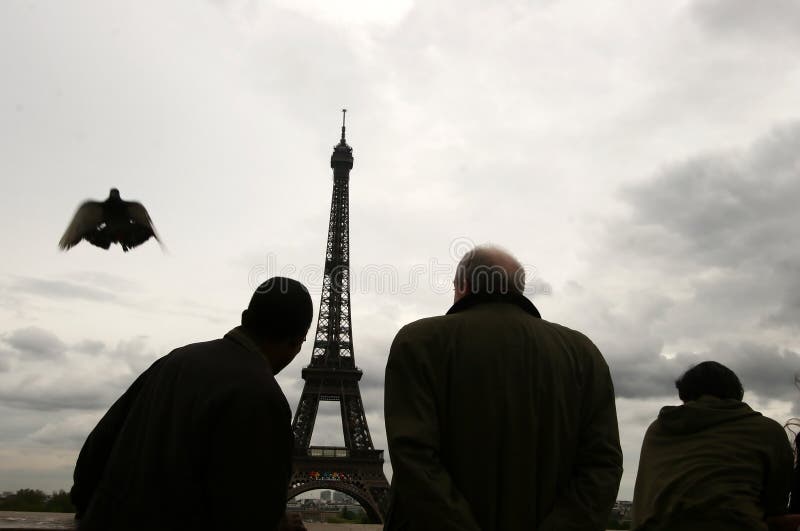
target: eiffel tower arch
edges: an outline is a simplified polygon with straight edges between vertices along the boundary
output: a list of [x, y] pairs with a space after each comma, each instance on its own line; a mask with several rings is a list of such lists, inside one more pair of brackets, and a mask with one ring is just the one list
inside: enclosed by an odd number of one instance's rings
[[[352, 148], [345, 141], [344, 109], [340, 143], [335, 146], [331, 159], [333, 174], [333, 187], [321, 299], [311, 361], [301, 372], [305, 383], [292, 424], [294, 439], [293, 470], [288, 496], [292, 497], [307, 491], [317, 489], [334, 489], [350, 495], [360, 503], [373, 523], [382, 523], [389, 486], [383, 470], [383, 451], [374, 448], [369, 431], [358, 384], [363, 373], [355, 364], [352, 336], [350, 306], [349, 233], [349, 173], [353, 166]], [[311, 446], [311, 438], [320, 401], [335, 401], [340, 403], [344, 447]]]

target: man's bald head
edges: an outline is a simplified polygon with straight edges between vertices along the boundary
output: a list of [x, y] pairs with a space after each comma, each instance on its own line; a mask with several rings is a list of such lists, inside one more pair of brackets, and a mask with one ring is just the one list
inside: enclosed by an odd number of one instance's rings
[[460, 261], [457, 268], [455, 280], [456, 300], [469, 293], [484, 294], [494, 294], [523, 293], [525, 286], [525, 271], [520, 262], [506, 250], [494, 245], [479, 245], [467, 252]]

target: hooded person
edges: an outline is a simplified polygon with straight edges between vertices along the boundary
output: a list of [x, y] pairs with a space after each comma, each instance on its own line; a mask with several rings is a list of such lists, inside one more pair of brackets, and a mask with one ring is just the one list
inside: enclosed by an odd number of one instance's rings
[[646, 432], [642, 446], [632, 505], [632, 529], [640, 531], [767, 531], [766, 518], [786, 513], [793, 458], [788, 438], [782, 426], [752, 409], [743, 400], [743, 387], [737, 376], [728, 368], [714, 361], [705, 361], [689, 369], [676, 383], [683, 406], [665, 406]]

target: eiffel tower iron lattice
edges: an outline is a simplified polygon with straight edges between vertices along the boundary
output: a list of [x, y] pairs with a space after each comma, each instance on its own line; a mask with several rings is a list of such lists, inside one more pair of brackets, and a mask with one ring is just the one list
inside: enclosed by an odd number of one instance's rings
[[[333, 174], [333, 187], [321, 299], [317, 327], [310, 364], [301, 371], [305, 383], [292, 424], [294, 439], [293, 472], [288, 494], [289, 498], [312, 489], [332, 489], [348, 494], [361, 504], [371, 521], [379, 523], [383, 520], [389, 485], [383, 470], [383, 451], [374, 448], [368, 427], [358, 383], [364, 373], [355, 366], [350, 313], [349, 227], [349, 173], [353, 166], [352, 148], [345, 141], [345, 111], [344, 108], [340, 142], [335, 146], [331, 159]], [[311, 439], [320, 401], [338, 401], [340, 406], [344, 443], [343, 447], [311, 446]]]

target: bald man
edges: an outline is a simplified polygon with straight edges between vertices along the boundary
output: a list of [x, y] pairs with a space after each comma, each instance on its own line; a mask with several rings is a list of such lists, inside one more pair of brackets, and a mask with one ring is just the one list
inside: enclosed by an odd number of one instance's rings
[[538, 310], [523, 294], [525, 283], [524, 267], [509, 253], [497, 247], [480, 246], [467, 253], [458, 265], [454, 281], [454, 303], [446, 315], [419, 320], [402, 328], [393, 341], [386, 369], [385, 390], [385, 421], [394, 475], [385, 530], [507, 531], [511, 530], [580, 531], [604, 530], [619, 487], [622, 465], [613, 388], [607, 364], [594, 344], [581, 333], [542, 319]]

